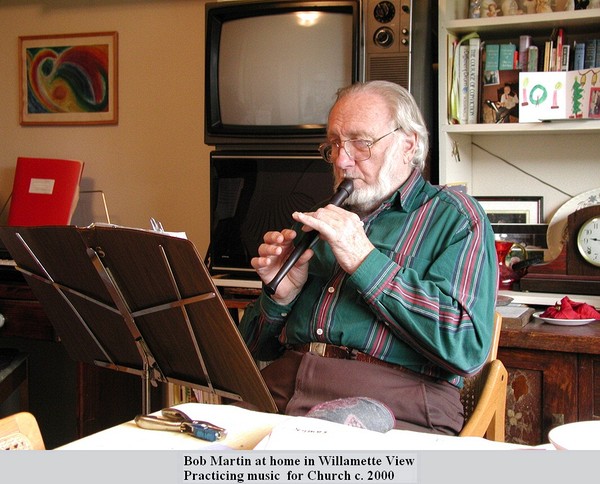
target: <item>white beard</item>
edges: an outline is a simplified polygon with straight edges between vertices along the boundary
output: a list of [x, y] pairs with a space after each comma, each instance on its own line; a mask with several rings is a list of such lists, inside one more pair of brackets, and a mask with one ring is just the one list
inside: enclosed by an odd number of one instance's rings
[[352, 194], [349, 196], [344, 205], [362, 217], [372, 212], [382, 204], [399, 187], [396, 164], [400, 158], [396, 156], [398, 149], [390, 149], [387, 154], [385, 160], [379, 173], [375, 184], [354, 190]]

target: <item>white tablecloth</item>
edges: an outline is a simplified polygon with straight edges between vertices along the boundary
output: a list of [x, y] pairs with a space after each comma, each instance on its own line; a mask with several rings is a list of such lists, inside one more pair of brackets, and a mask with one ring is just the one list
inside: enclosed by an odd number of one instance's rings
[[490, 450], [529, 448], [512, 444], [493, 442], [482, 438], [445, 436], [393, 429], [385, 434], [311, 418], [296, 417], [256, 412], [232, 406], [189, 403], [176, 406], [193, 419], [208, 421], [227, 430], [226, 438], [214, 443], [201, 440], [178, 432], [140, 429], [133, 420], [62, 446], [60, 450], [215, 450], [220, 449], [259, 450], [383, 450], [387, 449], [406, 450]]

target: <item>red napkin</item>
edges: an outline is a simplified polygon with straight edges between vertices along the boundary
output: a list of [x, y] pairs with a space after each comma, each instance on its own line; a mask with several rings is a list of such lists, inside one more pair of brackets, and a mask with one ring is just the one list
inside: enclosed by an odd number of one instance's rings
[[541, 317], [557, 319], [600, 319], [600, 313], [592, 306], [586, 303], [573, 301], [565, 295], [559, 303], [558, 301], [555, 305], [548, 308], [540, 315]]

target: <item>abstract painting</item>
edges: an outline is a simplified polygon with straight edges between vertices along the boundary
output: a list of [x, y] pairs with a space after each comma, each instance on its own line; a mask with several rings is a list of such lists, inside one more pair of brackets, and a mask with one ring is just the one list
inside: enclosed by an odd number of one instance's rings
[[25, 36], [19, 38], [20, 84], [20, 124], [25, 125], [69, 125], [92, 124], [116, 124], [118, 120], [117, 53], [117, 32], [102, 32], [81, 34]]

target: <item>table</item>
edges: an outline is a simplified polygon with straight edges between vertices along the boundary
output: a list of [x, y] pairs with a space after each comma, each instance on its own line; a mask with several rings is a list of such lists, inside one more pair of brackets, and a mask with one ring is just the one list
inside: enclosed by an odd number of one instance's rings
[[511, 297], [514, 303], [537, 306], [552, 306], [563, 297], [567, 296], [574, 300], [588, 303], [596, 307], [600, 307], [600, 296], [590, 295], [555, 293], [521, 291], [503, 290], [499, 290], [497, 294], [504, 296]]
[[392, 430], [384, 434], [316, 419], [258, 412], [230, 405], [188, 403], [175, 406], [194, 419], [204, 420], [227, 429], [227, 438], [214, 443], [200, 440], [188, 435], [169, 431], [141, 430], [132, 420], [62, 446], [59, 450], [225, 450], [231, 449], [240, 450], [383, 450], [387, 449], [404, 450], [426, 449], [439, 450], [502, 450], [521, 449], [525, 446], [490, 441], [482, 438], [445, 436], [400, 430]]

